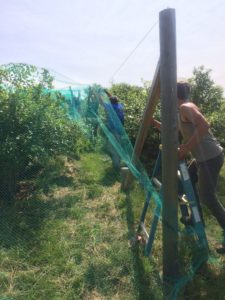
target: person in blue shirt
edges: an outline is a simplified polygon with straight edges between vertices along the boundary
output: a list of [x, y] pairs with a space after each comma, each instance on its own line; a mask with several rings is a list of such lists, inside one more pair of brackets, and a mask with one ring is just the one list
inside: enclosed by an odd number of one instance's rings
[[[107, 127], [114, 133], [121, 133], [121, 124], [124, 125], [124, 108], [122, 104], [119, 101], [118, 97], [114, 96], [111, 96], [109, 97], [110, 103], [105, 103], [104, 106], [105, 109], [107, 114]], [[112, 108], [115, 111], [116, 115], [119, 118], [114, 118], [115, 114], [111, 113]], [[118, 123], [118, 119], [119, 119], [120, 123], [119, 121]]]
[[[105, 110], [106, 114], [106, 125], [109, 130], [114, 136], [118, 142], [119, 143], [121, 143], [121, 137], [123, 133], [124, 117], [124, 108], [122, 104], [119, 101], [118, 97], [112, 95], [106, 90], [104, 90], [107, 95], [109, 98], [110, 102], [106, 103], [101, 100], [101, 104], [102, 104]], [[112, 163], [114, 168], [119, 169], [120, 167], [120, 157], [110, 141], [108, 141], [107, 144], [107, 152], [108, 150], [110, 157], [111, 155]]]

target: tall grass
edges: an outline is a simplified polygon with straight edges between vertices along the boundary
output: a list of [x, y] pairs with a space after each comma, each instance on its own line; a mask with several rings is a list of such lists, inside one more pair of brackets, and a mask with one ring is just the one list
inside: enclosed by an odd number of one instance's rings
[[[159, 224], [151, 258], [143, 257], [143, 244], [132, 248], [130, 240], [135, 236], [144, 199], [144, 193], [138, 185], [127, 195], [120, 190], [120, 175], [112, 168], [110, 158], [100, 153], [90, 153], [84, 155], [80, 161], [69, 161], [63, 158], [52, 161], [37, 177], [23, 182], [15, 203], [10, 205], [1, 205], [0, 218], [0, 299], [22, 300], [31, 299], [122, 299], [157, 300], [162, 298], [162, 286], [161, 281], [162, 263], [161, 224]], [[215, 259], [212, 263], [205, 266], [179, 294], [179, 299], [225, 299], [224, 292], [225, 273], [224, 268], [225, 258], [216, 254], [215, 249], [216, 243], [220, 236], [220, 230], [214, 219], [205, 211], [207, 218], [207, 231], [211, 250]], [[219, 198], [225, 205], [225, 168], [222, 170], [219, 185]], [[146, 224], [150, 224], [152, 217], [149, 213]]]

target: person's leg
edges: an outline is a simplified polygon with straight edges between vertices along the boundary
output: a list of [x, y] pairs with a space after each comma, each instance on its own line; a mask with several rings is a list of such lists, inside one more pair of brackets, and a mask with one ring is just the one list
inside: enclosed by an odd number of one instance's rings
[[195, 159], [192, 159], [192, 160], [188, 166], [189, 175], [191, 180], [192, 186], [194, 191], [196, 202], [199, 212], [203, 225], [205, 226], [205, 224], [203, 214], [201, 203], [200, 204], [199, 197], [197, 188], [198, 178], [198, 170], [197, 163]]
[[225, 229], [225, 210], [223, 206], [218, 200], [216, 196], [216, 190], [217, 182], [220, 170], [223, 164], [224, 158], [223, 153], [215, 158], [198, 164], [198, 179], [199, 195], [201, 202], [205, 204], [211, 211], [214, 216], [217, 220], [224, 231]]

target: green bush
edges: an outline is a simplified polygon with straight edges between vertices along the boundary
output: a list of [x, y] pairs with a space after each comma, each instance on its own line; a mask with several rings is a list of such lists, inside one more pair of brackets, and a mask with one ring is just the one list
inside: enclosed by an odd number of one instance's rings
[[40, 78], [37, 77], [37, 70], [34, 66], [20, 65], [13, 68], [13, 65], [5, 66], [0, 69], [0, 77], [1, 81], [0, 94], [0, 186], [2, 197], [12, 199], [15, 195], [17, 183], [21, 176], [30, 168], [37, 164], [44, 166], [47, 159], [59, 155], [78, 156], [85, 144], [82, 134], [77, 126], [73, 121], [69, 119], [66, 109], [63, 105], [64, 101], [63, 97], [59, 95], [53, 96], [45, 91], [45, 87], [51, 87], [52, 79], [46, 71], [44, 71], [44, 77]]
[[191, 86], [191, 97], [195, 103], [199, 106], [206, 118], [210, 123], [212, 131], [223, 147], [225, 147], [225, 127], [224, 122], [225, 108], [225, 104], [223, 95], [223, 91], [222, 87], [218, 86], [211, 78], [211, 70], [207, 69], [203, 66], [201, 66], [193, 69], [193, 77], [189, 79]]
[[189, 80], [189, 81], [191, 85], [191, 97], [195, 104], [196, 102], [197, 106], [199, 106], [203, 113], [207, 116], [214, 112], [219, 110], [221, 105], [223, 101], [223, 91], [222, 87], [219, 86], [215, 84], [215, 83], [211, 78], [211, 70], [207, 69], [203, 66], [201, 66], [193, 69], [193, 75]]
[[208, 116], [208, 119], [210, 123], [212, 130], [215, 136], [224, 148], [225, 148], [225, 125], [224, 121], [225, 111], [225, 103], [224, 101], [221, 105], [220, 110], [212, 112], [210, 116]]

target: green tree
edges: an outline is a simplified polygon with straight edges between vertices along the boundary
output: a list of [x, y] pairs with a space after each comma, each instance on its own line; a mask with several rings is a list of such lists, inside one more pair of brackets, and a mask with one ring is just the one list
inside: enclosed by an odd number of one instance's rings
[[209, 115], [215, 111], [219, 110], [222, 102], [223, 100], [223, 89], [219, 86], [217, 86], [211, 78], [210, 76], [211, 70], [209, 69], [205, 69], [204, 65], [194, 69], [193, 73], [193, 77], [189, 79], [189, 81], [191, 85], [191, 96], [196, 105], [200, 107], [204, 114]]
[[0, 77], [0, 81], [1, 85], [9, 90], [14, 90], [20, 88], [26, 88], [35, 86], [39, 84], [40, 85], [44, 88], [52, 88], [53, 79], [54, 79], [50, 74], [47, 69], [42, 68], [38, 68], [32, 65], [25, 64], [21, 63], [16, 64], [12, 63], [9, 64], [1, 66]]
[[225, 109], [225, 104], [223, 96], [223, 90], [221, 86], [216, 85], [214, 81], [210, 77], [211, 70], [207, 69], [203, 66], [194, 69], [193, 73], [193, 77], [189, 79], [191, 86], [191, 96], [193, 100], [200, 108], [207, 119], [211, 125], [212, 130], [215, 135], [222, 145], [225, 148], [225, 125], [224, 121]]
[[221, 145], [225, 148], [225, 124], [224, 120], [225, 112], [225, 101], [223, 101], [221, 105], [219, 110], [217, 111], [212, 112], [208, 118], [207, 118], [211, 125], [212, 130], [217, 139], [220, 141]]
[[10, 64], [9, 66], [4, 66], [0, 68], [0, 189], [3, 196], [10, 199], [14, 198], [18, 181], [27, 170], [36, 164], [43, 165], [49, 157], [53, 157], [57, 155], [75, 155], [79, 146], [81, 134], [77, 126], [68, 116], [67, 110], [64, 104], [65, 100], [60, 94], [54, 95], [47, 92], [45, 88], [52, 86], [52, 78], [47, 70], [39, 70], [33, 66], [21, 64], [17, 65]]

